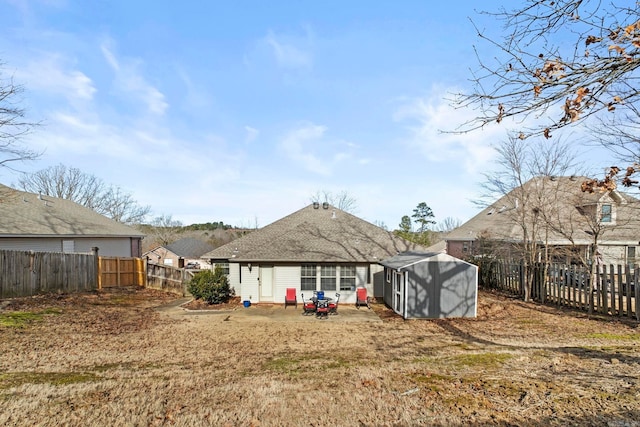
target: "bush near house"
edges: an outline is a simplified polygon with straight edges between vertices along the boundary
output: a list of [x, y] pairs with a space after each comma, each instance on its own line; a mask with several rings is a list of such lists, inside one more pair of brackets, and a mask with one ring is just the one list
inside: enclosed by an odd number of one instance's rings
[[216, 266], [215, 271], [207, 270], [196, 273], [188, 285], [188, 291], [192, 294], [194, 298], [203, 300], [210, 304], [218, 304], [227, 302], [234, 294], [234, 290], [230, 287], [227, 275], [225, 274], [220, 266]]

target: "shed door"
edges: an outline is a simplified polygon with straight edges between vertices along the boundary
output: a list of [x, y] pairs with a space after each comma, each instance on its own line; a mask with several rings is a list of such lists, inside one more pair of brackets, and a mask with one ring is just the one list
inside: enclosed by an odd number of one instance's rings
[[259, 270], [260, 280], [260, 302], [273, 301], [273, 266], [260, 266], [260, 272]]
[[404, 276], [402, 272], [395, 272], [393, 279], [393, 308], [395, 312], [399, 314], [404, 316], [403, 308], [404, 296]]

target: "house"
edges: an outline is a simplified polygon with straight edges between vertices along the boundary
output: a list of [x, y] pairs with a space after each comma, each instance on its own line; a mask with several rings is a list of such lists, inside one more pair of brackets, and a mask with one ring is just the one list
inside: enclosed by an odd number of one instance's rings
[[405, 319], [416, 318], [434, 318], [475, 317], [477, 313], [478, 267], [472, 264], [443, 253], [423, 252], [405, 252], [379, 262], [384, 268], [384, 302]]
[[588, 263], [592, 257], [594, 248], [599, 254], [599, 261], [605, 264], [633, 264], [637, 262], [636, 255], [640, 245], [640, 201], [617, 190], [591, 193], [581, 191], [581, 184], [587, 177], [564, 177], [540, 176], [532, 179], [502, 197], [446, 236], [448, 254], [460, 258], [496, 252], [506, 256], [514, 255], [525, 241], [537, 245], [539, 261], [547, 260], [566, 263]]
[[190, 268], [199, 269], [203, 263], [201, 256], [206, 253], [214, 249], [213, 245], [196, 238], [183, 238], [167, 245], [162, 245], [144, 253], [142, 256], [147, 258], [150, 262], [158, 264], [173, 266], [179, 268]]
[[19, 191], [0, 184], [0, 249], [11, 250], [28, 250], [40, 252], [72, 252], [89, 253], [93, 247], [97, 247], [101, 256], [137, 257], [141, 256], [141, 241], [144, 235], [131, 227], [112, 220], [90, 209], [69, 200]]
[[367, 287], [369, 295], [382, 296], [382, 267], [378, 263], [382, 260], [401, 252], [421, 247], [398, 237], [392, 233], [328, 204], [314, 203], [275, 222], [203, 255], [203, 259], [214, 265], [221, 265], [227, 273], [232, 287], [241, 298], [253, 302], [284, 302], [286, 288], [295, 288], [298, 294], [310, 298], [315, 290], [323, 290], [328, 297], [340, 293], [340, 302], [356, 303], [356, 287]]

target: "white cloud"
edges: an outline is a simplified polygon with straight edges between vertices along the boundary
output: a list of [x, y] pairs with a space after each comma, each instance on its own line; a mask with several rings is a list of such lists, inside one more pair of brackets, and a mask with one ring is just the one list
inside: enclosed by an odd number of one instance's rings
[[263, 39], [271, 49], [279, 65], [286, 68], [303, 68], [310, 67], [313, 62], [312, 54], [295, 45], [292, 41], [285, 41], [281, 38], [278, 37], [270, 30], [266, 37]]
[[133, 96], [146, 105], [149, 111], [157, 115], [163, 115], [169, 106], [163, 93], [146, 81], [139, 70], [142, 61], [129, 59], [119, 60], [114, 53], [110, 46], [111, 42], [107, 41], [101, 45], [101, 50], [106, 60], [116, 74], [115, 85], [120, 94], [124, 96]]
[[250, 143], [252, 142], [259, 136], [260, 132], [259, 130], [249, 126], [245, 126], [246, 135], [245, 140], [246, 143]]
[[444, 92], [437, 91], [432, 96], [408, 99], [398, 108], [394, 115], [394, 120], [407, 126], [409, 137], [405, 142], [411, 147], [418, 150], [430, 161], [438, 163], [449, 162], [454, 162], [458, 165], [464, 165], [467, 172], [474, 173], [483, 170], [494, 157], [494, 150], [491, 145], [501, 138], [506, 138], [505, 129], [498, 126], [462, 134], [452, 133], [458, 126], [472, 117], [473, 112], [453, 108], [445, 98]]
[[62, 95], [70, 101], [83, 100], [83, 101], [92, 100], [97, 90], [89, 77], [80, 71], [72, 69], [71, 61], [57, 54], [48, 54], [42, 57], [30, 60], [25, 66], [17, 71], [17, 75], [20, 79], [25, 81], [30, 90], [37, 90], [58, 95]]
[[330, 165], [312, 153], [308, 145], [315, 142], [321, 141], [327, 129], [326, 127], [312, 124], [307, 124], [291, 131], [284, 137], [280, 145], [281, 147], [292, 160], [301, 164], [301, 166], [308, 170], [321, 175], [330, 175], [331, 171]]

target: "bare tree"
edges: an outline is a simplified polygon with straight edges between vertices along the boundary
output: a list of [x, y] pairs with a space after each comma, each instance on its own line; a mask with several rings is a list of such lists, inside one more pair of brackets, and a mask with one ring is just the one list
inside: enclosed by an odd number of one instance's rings
[[509, 221], [519, 230], [520, 239], [510, 244], [511, 236], [485, 236], [491, 239], [505, 242], [503, 249], [507, 256], [519, 258], [524, 270], [524, 300], [530, 300], [533, 280], [533, 264], [540, 259], [541, 248], [545, 247], [548, 234], [543, 210], [554, 205], [546, 202], [549, 192], [547, 180], [539, 180], [533, 185], [528, 183], [537, 178], [564, 175], [574, 166], [572, 153], [567, 145], [561, 142], [555, 144], [539, 139], [535, 145], [518, 138], [511, 138], [498, 145], [498, 170], [492, 173], [487, 173], [483, 184], [485, 201], [481, 202], [486, 205], [486, 200], [496, 200], [497, 196], [502, 196], [503, 206], [498, 207]]
[[[484, 30], [476, 27], [479, 39], [488, 44], [491, 57], [482, 55], [477, 51], [479, 67], [473, 74], [474, 89], [469, 93], [457, 94], [455, 102], [458, 107], [473, 106], [479, 110], [478, 116], [461, 126], [460, 131], [474, 130], [510, 117], [522, 119], [533, 118], [526, 127], [516, 130], [515, 135], [522, 139], [540, 135], [550, 139], [554, 130], [587, 122], [590, 117], [597, 117], [606, 121], [625, 117], [635, 123], [640, 122], [640, 113], [637, 107], [640, 93], [637, 89], [640, 84], [640, 10], [635, 3], [627, 5], [596, 0], [528, 0], [518, 9], [501, 9], [496, 12], [481, 12], [502, 22], [504, 32], [501, 38], [494, 38]], [[603, 180], [594, 180], [586, 188], [598, 187], [612, 189], [620, 167], [616, 173], [610, 174]], [[640, 166], [632, 159], [622, 182], [626, 187], [639, 183], [630, 176], [640, 170]]]
[[326, 202], [335, 207], [346, 212], [353, 213], [357, 212], [357, 200], [353, 197], [346, 191], [342, 191], [336, 194], [329, 191], [324, 190], [320, 191], [319, 189], [315, 194], [311, 196], [311, 201], [321, 203]]
[[20, 143], [20, 139], [32, 130], [38, 123], [32, 123], [25, 119], [25, 110], [19, 106], [20, 102], [20, 96], [23, 92], [23, 87], [15, 84], [12, 78], [7, 78], [2, 75], [1, 70], [3, 65], [0, 61], [0, 166], [8, 167], [8, 164], [18, 161], [33, 160], [39, 157], [40, 154], [26, 147]]
[[150, 212], [150, 206], [141, 206], [133, 199], [132, 195], [124, 191], [120, 187], [108, 186], [100, 179], [93, 175], [83, 172], [77, 168], [70, 167], [60, 164], [29, 174], [22, 174], [18, 181], [18, 185], [22, 190], [74, 201], [116, 221], [128, 224], [140, 224]]
[[159, 245], [167, 245], [177, 240], [178, 235], [183, 228], [182, 222], [178, 220], [173, 220], [172, 215], [162, 214], [151, 221], [150, 225], [145, 225], [142, 230], [149, 235]]
[[438, 222], [436, 226], [436, 230], [440, 232], [445, 233], [449, 232], [460, 226], [462, 223], [460, 219], [451, 217], [447, 217], [442, 220], [443, 221]]

